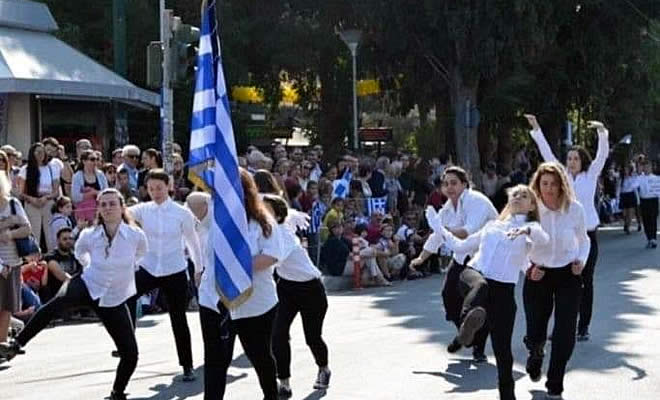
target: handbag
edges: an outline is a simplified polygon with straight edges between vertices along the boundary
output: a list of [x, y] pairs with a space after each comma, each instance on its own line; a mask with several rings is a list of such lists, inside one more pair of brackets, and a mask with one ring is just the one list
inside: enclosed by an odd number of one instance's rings
[[[40, 249], [38, 243], [31, 232], [27, 237], [18, 239], [14, 239], [16, 245], [17, 253], [20, 257], [25, 257], [36, 253], [40, 253]], [[10, 199], [11, 214], [16, 216], [16, 211], [15, 198]], [[19, 228], [18, 226], [14, 226], [13, 229]]]

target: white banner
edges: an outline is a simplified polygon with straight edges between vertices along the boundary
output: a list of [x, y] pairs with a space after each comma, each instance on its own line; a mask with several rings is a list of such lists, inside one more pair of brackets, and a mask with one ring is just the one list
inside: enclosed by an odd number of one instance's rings
[[9, 101], [7, 93], [0, 93], [0, 144], [3, 145], [8, 143], [8, 126], [9, 122], [8, 107], [8, 101]]

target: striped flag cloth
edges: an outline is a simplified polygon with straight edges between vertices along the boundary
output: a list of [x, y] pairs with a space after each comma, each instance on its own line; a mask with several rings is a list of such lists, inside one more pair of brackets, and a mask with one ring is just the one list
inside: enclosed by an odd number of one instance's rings
[[252, 292], [252, 260], [247, 237], [247, 219], [244, 204], [244, 196], [239, 173], [237, 155], [228, 99], [221, 60], [220, 44], [218, 39], [215, 12], [215, 0], [202, 2], [202, 24], [197, 59], [197, 67], [192, 115], [189, 163], [191, 167], [189, 179], [212, 194], [213, 202], [213, 219], [210, 227], [208, 248], [209, 258], [209, 269], [213, 265], [217, 289], [220, 295], [222, 303], [228, 308], [236, 307], [246, 300]]
[[387, 213], [386, 212], [387, 206], [387, 196], [381, 197], [369, 197], [365, 199], [366, 203], [367, 215], [371, 215], [375, 211], [379, 211], [383, 214]]
[[352, 173], [349, 167], [345, 169], [341, 178], [333, 182], [334, 188], [332, 197], [333, 199], [337, 197], [344, 199], [348, 196], [350, 189], [350, 183], [352, 179]]
[[309, 229], [310, 233], [314, 234], [319, 232], [320, 228], [322, 224], [322, 220], [326, 210], [326, 206], [320, 201], [316, 201], [313, 205], [311, 212], [311, 223]]

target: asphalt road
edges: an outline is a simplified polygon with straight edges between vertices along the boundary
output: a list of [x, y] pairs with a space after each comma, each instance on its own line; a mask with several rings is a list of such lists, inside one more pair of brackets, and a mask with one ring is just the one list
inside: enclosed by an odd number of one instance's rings
[[[299, 319], [292, 326], [292, 379], [293, 399], [497, 399], [496, 370], [489, 343], [487, 350], [489, 363], [475, 366], [471, 361], [471, 353], [447, 354], [446, 347], [456, 330], [444, 320], [440, 291], [443, 276], [437, 275], [428, 279], [398, 283], [390, 288], [378, 288], [330, 294], [324, 337], [330, 348], [331, 386], [327, 392], [314, 391], [312, 387], [317, 370], [304, 339]], [[600, 232], [601, 253], [596, 272], [596, 300], [591, 342], [578, 343], [570, 363], [565, 383], [564, 398], [568, 400], [613, 399], [654, 400], [660, 398], [660, 346], [655, 338], [660, 338], [660, 258], [660, 250], [646, 250], [642, 234], [623, 235], [620, 228], [605, 228]], [[0, 366], [0, 400], [101, 399], [109, 394], [117, 361], [109, 356], [113, 346], [107, 334], [98, 323], [55, 327], [45, 330], [26, 347], [27, 354]], [[203, 399], [202, 369], [203, 355], [199, 319], [196, 313], [189, 313], [196, 369], [199, 379], [192, 383], [181, 382], [168, 315], [147, 316], [140, 320], [137, 333], [140, 355], [138, 367], [128, 387], [129, 399], [154, 400]], [[545, 395], [544, 380], [533, 384], [524, 372], [525, 351], [522, 341], [524, 323], [520, 287], [518, 291], [518, 312], [513, 342], [515, 363], [514, 372], [518, 399], [543, 399]], [[256, 375], [237, 342], [226, 399], [262, 399]]]

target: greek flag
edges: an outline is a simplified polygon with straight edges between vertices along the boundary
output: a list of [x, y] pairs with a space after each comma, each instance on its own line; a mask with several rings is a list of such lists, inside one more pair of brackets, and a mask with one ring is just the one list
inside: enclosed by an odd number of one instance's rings
[[366, 204], [367, 214], [370, 215], [376, 211], [380, 211], [380, 213], [385, 214], [387, 206], [387, 195], [382, 197], [370, 197], [366, 198]]
[[319, 201], [316, 201], [313, 205], [311, 212], [311, 223], [309, 229], [312, 234], [318, 233], [322, 224], [323, 215], [325, 214], [325, 205]]
[[341, 178], [333, 182], [334, 188], [332, 197], [333, 199], [337, 197], [342, 198], [346, 198], [349, 193], [350, 189], [350, 183], [352, 179], [352, 173], [349, 167], [345, 168], [345, 169]]
[[244, 205], [244, 196], [239, 173], [237, 155], [228, 99], [221, 61], [220, 45], [218, 40], [215, 13], [215, 0], [202, 2], [202, 26], [200, 36], [191, 128], [190, 154], [189, 161], [191, 174], [189, 179], [212, 194], [213, 202], [213, 219], [210, 227], [208, 248], [209, 258], [208, 268], [213, 265], [217, 289], [224, 305], [229, 308], [235, 307], [243, 302], [250, 296], [252, 289], [252, 268], [251, 255], [247, 237], [247, 220]]

